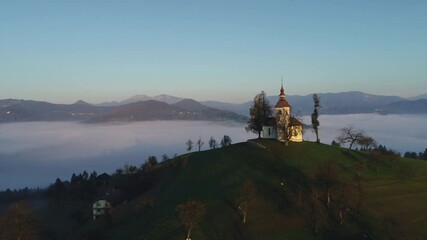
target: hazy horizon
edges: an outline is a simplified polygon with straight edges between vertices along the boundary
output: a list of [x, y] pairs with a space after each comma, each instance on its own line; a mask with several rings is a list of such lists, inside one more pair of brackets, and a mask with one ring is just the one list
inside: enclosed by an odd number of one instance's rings
[[[167, 96], [180, 98], [185, 99], [192, 99], [201, 102], [211, 101], [215, 101], [234, 104], [240, 104], [245, 103], [249, 101], [252, 101], [255, 94], [252, 98], [248, 98], [248, 99], [241, 102], [232, 102], [222, 101], [217, 99], [213, 99], [203, 100], [193, 98], [186, 96], [179, 96], [161, 93], [162, 94], [153, 95], [149, 95], [142, 93], [138, 94], [126, 97], [122, 99], [112, 99], [107, 101], [99, 102], [90, 102], [84, 99], [80, 98], [76, 99], [75, 101], [69, 102], [63, 103], [65, 102], [51, 102], [49, 103], [60, 104], [72, 104], [77, 102], [78, 101], [84, 101], [88, 103], [96, 105], [105, 103], [120, 102], [128, 100], [135, 97], [143, 96], [147, 97], [152, 98], [163, 96]], [[403, 98], [408, 99], [416, 97], [427, 94], [427, 92], [424, 94], [422, 94], [406, 97], [395, 95], [384, 95], [367, 92], [363, 92], [363, 93], [372, 95], [383, 96], [395, 96]], [[310, 93], [302, 95], [294, 94], [296, 95], [288, 94], [286, 95], [290, 96], [307, 96], [315, 93], [320, 94], [339, 93], [343, 93], [341, 92], [312, 92], [314, 93]], [[35, 101], [50, 102], [44, 99], [36, 99], [22, 98], [18, 100], [31, 100]], [[272, 96], [270, 97], [278, 96], [278, 94], [274, 94], [267, 93], [269, 97]], [[353, 92], [356, 90], [349, 90], [347, 91], [342, 91], [345, 92]], [[0, 100], [9, 99], [16, 99], [14, 98], [3, 98], [5, 99], [0, 99]], [[262, 91], [261, 89], [259, 92]]]

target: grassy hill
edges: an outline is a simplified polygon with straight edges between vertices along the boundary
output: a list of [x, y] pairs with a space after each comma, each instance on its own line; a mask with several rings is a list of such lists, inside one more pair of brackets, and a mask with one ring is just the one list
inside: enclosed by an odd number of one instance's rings
[[[370, 154], [311, 142], [291, 143], [286, 147], [281, 143], [271, 140], [255, 140], [250, 143], [241, 143], [218, 149], [187, 154], [158, 164], [145, 175], [149, 177], [153, 184], [141, 191], [142, 186], [133, 186], [138, 194], [129, 200], [115, 207], [109, 218], [91, 220], [91, 204], [73, 200], [46, 208], [40, 209], [39, 213], [58, 238], [73, 239], [185, 239], [186, 234], [177, 217], [176, 206], [192, 198], [205, 203], [206, 212], [200, 223], [196, 225], [192, 232], [192, 239], [423, 239], [427, 233], [427, 161], [381, 156], [381, 161], [375, 162]], [[337, 171], [337, 181], [344, 186], [344, 190], [331, 191], [331, 206], [326, 208], [326, 195], [321, 181], [317, 175], [322, 166], [327, 166], [332, 164]], [[241, 192], [242, 184], [250, 179], [256, 187], [256, 193], [249, 203], [247, 220], [244, 224], [238, 212], [236, 201]], [[346, 198], [343, 225], [338, 222], [338, 196], [345, 192]], [[85, 213], [80, 224], [76, 224], [68, 217], [78, 209]], [[148, 196], [154, 199], [153, 206], [147, 206], [141, 210], [139, 203]], [[356, 175], [359, 171], [361, 178], [359, 189]], [[359, 202], [360, 188], [362, 193], [362, 203]], [[316, 222], [318, 226], [317, 234], [315, 230]], [[360, 208], [360, 215], [356, 214]]]

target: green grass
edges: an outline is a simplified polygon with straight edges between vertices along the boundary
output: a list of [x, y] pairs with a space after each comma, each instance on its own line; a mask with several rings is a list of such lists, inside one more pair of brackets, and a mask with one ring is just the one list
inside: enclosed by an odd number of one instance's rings
[[[162, 180], [155, 187], [145, 194], [155, 196], [154, 207], [145, 209], [140, 215], [136, 213], [136, 205], [141, 196], [114, 209], [111, 227], [100, 221], [90, 221], [73, 236], [74, 239], [85, 239], [90, 231], [102, 231], [106, 239], [185, 239], [185, 232], [178, 222], [175, 210], [176, 206], [190, 198], [199, 200], [205, 203], [207, 210], [202, 222], [194, 228], [191, 239], [329, 239], [334, 238], [357, 239], [363, 233], [377, 239], [387, 239], [389, 234], [385, 223], [388, 218], [399, 222], [399, 231], [410, 239], [427, 235], [427, 169], [427, 162], [405, 159], [398, 160], [416, 169], [411, 176], [404, 178], [399, 177], [399, 169], [391, 164], [385, 163], [380, 166], [378, 174], [370, 164], [369, 154], [311, 142], [291, 143], [286, 147], [281, 143], [271, 140], [254, 140], [266, 148], [258, 148], [246, 143], [235, 144], [229, 147], [207, 151], [196, 152], [179, 157], [188, 159], [187, 167], [173, 167], [165, 161], [156, 171], [157, 178]], [[339, 174], [342, 179], [353, 184], [356, 167], [364, 163], [365, 167], [363, 182], [365, 197], [362, 220], [357, 221], [349, 217], [343, 226], [330, 221], [321, 222], [321, 231], [316, 235], [307, 220], [308, 210], [297, 206], [295, 198], [295, 190], [299, 185], [303, 185], [318, 167], [329, 161], [334, 162], [339, 168]], [[236, 210], [235, 201], [242, 183], [250, 178], [257, 186], [257, 193], [250, 206], [248, 214], [248, 222], [243, 224]], [[357, 197], [353, 192], [351, 202]]]

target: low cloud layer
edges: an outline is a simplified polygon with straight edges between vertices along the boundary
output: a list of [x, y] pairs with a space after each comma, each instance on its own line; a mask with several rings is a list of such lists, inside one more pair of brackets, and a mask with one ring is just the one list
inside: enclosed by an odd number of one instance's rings
[[69, 179], [72, 173], [79, 173], [83, 171], [111, 172], [127, 163], [140, 166], [151, 154], [159, 158], [164, 154], [171, 156], [184, 153], [186, 148], [185, 142], [190, 139], [196, 142], [200, 135], [205, 143], [201, 149], [207, 149], [209, 139], [212, 135], [219, 142], [223, 135], [228, 134], [234, 142], [242, 142], [255, 135], [246, 133], [242, 124], [222, 124], [206, 122], [165, 121], [118, 124], [83, 124], [64, 122], [49, 123], [45, 122], [30, 123], [0, 124], [0, 189], [30, 186], [29, 187], [43, 186], [54, 181], [58, 177], [64, 180]]
[[[420, 152], [427, 148], [427, 115], [388, 115], [366, 114], [353, 114], [349, 115], [324, 115], [319, 117], [320, 125], [319, 129], [320, 139], [322, 143], [330, 144], [340, 133], [340, 128], [352, 126], [356, 129], [364, 130], [367, 134], [373, 137], [378, 143], [403, 153], [406, 151], [411, 151]], [[314, 141], [315, 137], [314, 133], [308, 129], [304, 135], [304, 139]], [[311, 120], [309, 116], [305, 116], [303, 119], [306, 124], [311, 124]]]
[[[110, 173], [127, 163], [139, 166], [151, 155], [159, 157], [164, 154], [171, 156], [184, 153], [186, 148], [185, 142], [190, 139], [196, 142], [200, 135], [205, 143], [202, 149], [208, 149], [208, 139], [212, 136], [219, 142], [225, 133], [232, 138], [233, 143], [245, 141], [250, 138], [257, 138], [254, 134], [246, 132], [243, 124], [221, 124], [208, 122], [174, 121], [157, 121], [153, 122], [141, 122], [121, 124], [82, 124], [66, 122], [48, 122], [0, 124], [0, 189], [44, 186], [55, 181], [58, 176], [63, 180], [69, 180], [72, 173], [79, 173], [84, 170]], [[346, 115], [320, 116], [320, 138], [322, 143], [330, 144], [332, 140], [339, 135], [339, 129], [346, 126], [353, 126], [364, 131], [373, 137], [381, 144], [401, 152], [408, 151], [421, 151], [427, 148], [427, 116], [418, 115], [392, 115], [384, 116], [372, 114], [358, 114], [356, 115]], [[311, 131], [307, 130], [304, 136], [305, 140], [314, 141], [315, 137]], [[304, 123], [309, 124], [311, 119], [304, 116]]]

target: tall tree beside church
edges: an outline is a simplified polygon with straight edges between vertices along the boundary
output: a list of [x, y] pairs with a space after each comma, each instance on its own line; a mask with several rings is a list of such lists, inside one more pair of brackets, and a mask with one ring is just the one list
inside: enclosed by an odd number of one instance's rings
[[279, 133], [281, 137], [281, 139], [285, 144], [285, 146], [288, 146], [288, 144], [292, 136], [296, 136], [297, 132], [292, 128], [291, 123], [291, 117], [288, 111], [283, 111], [283, 113], [281, 114], [277, 114], [276, 119], [278, 131], [278, 135]]
[[246, 128], [247, 131], [251, 131], [254, 133], [258, 133], [258, 138], [261, 138], [261, 134], [262, 128], [266, 123], [267, 122], [267, 118], [272, 116], [272, 109], [270, 104], [267, 98], [266, 99], [266, 94], [263, 90], [262, 92], [256, 95], [254, 99], [252, 107], [250, 109], [250, 119]]
[[319, 122], [318, 118], [319, 114], [318, 113], [318, 108], [321, 106], [319, 105], [320, 101], [319, 98], [317, 94], [313, 94], [314, 106], [314, 110], [311, 116], [312, 124], [312, 126], [315, 132], [316, 136], [316, 142], [319, 143], [320, 143], [318, 132]]

